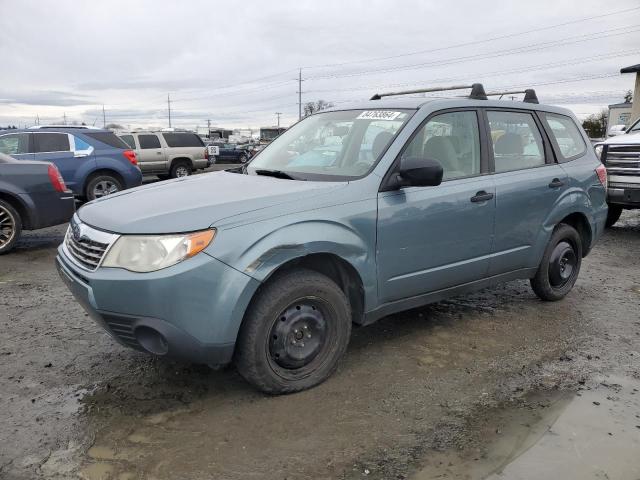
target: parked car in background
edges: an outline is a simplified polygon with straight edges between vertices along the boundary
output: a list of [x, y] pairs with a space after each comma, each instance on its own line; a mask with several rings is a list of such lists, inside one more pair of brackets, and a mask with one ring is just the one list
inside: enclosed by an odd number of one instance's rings
[[626, 132], [626, 125], [612, 125], [614, 126], [610, 127], [607, 133], [607, 137], [612, 137], [620, 135], [624, 135]]
[[67, 188], [56, 166], [51, 163], [21, 160], [14, 159], [7, 155], [0, 153], [0, 254], [4, 254], [12, 250], [20, 236], [22, 230], [34, 230], [60, 224], [69, 221], [75, 210], [75, 201], [73, 193]]
[[609, 207], [607, 221], [607, 226], [613, 226], [619, 219], [624, 209], [640, 209], [640, 118], [627, 128], [623, 134], [612, 137], [595, 145], [596, 151], [607, 170], [608, 176], [608, 191], [607, 200]]
[[[130, 194], [112, 196], [83, 206], [74, 217], [56, 261], [62, 279], [91, 316], [122, 344], [160, 356], [175, 356], [214, 366], [234, 361], [240, 374], [258, 388], [268, 393], [286, 393], [311, 388], [331, 375], [348, 346], [352, 323], [365, 325], [387, 315], [508, 280], [529, 279], [534, 292], [544, 301], [560, 300], [572, 290], [584, 258], [602, 234], [606, 217], [606, 173], [575, 116], [568, 110], [528, 102], [488, 101], [482, 85], [475, 84], [469, 98], [436, 99], [416, 98], [364, 102], [347, 110], [326, 110], [306, 117], [271, 143], [244, 168], [142, 188]], [[320, 148], [322, 140], [329, 143], [328, 155], [305, 155]], [[336, 136], [343, 147], [335, 154]]]
[[0, 152], [19, 160], [27, 160], [46, 161], [54, 163], [60, 172], [66, 184], [76, 196], [90, 200], [140, 185], [143, 178], [138, 167], [135, 153], [111, 131], [86, 127], [56, 126], [42, 126], [19, 130], [11, 130], [0, 132]]
[[139, 131], [137, 132], [119, 132], [119, 137], [131, 148], [135, 151], [140, 169], [144, 175], [156, 175], [162, 179], [189, 176], [193, 171], [206, 168], [208, 164], [208, 151], [199, 135], [192, 132], [165, 132]]
[[245, 164], [253, 155], [250, 144], [242, 144], [224, 143], [222, 144], [217, 144], [219, 151], [216, 157], [216, 163], [236, 163]]

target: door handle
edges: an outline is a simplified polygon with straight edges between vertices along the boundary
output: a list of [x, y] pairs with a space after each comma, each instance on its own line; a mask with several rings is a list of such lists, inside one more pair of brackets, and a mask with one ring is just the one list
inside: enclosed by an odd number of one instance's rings
[[156, 152], [157, 155], [161, 155], [163, 153], [161, 152]]
[[478, 192], [477, 192], [475, 196], [471, 197], [470, 201], [474, 203], [484, 202], [490, 200], [494, 197], [494, 193], [489, 193], [483, 190]]
[[563, 186], [564, 184], [564, 182], [557, 178], [555, 178], [548, 184], [549, 188], [558, 188]]

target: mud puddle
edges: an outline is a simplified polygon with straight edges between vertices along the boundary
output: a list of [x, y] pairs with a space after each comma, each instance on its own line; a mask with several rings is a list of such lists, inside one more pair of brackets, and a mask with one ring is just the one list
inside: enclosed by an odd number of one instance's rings
[[412, 480], [450, 479], [479, 480], [524, 480], [560, 478], [564, 480], [603, 479], [639, 479], [640, 475], [640, 381], [626, 377], [608, 377], [590, 389], [583, 389], [576, 393], [559, 391], [542, 392], [529, 395], [515, 405], [486, 412], [471, 422], [478, 437], [475, 448], [458, 451], [431, 452], [425, 457], [423, 467], [412, 476]]

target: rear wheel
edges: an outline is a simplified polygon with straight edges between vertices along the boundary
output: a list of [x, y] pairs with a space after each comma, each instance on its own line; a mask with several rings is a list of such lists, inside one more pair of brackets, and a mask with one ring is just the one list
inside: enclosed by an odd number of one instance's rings
[[86, 196], [89, 201], [91, 201], [123, 190], [123, 186], [120, 180], [113, 176], [108, 174], [98, 174], [89, 180], [86, 187]]
[[20, 216], [13, 206], [4, 200], [0, 200], [0, 255], [8, 252], [13, 249], [21, 233], [22, 227], [22, 220]]
[[582, 259], [582, 244], [580, 235], [574, 228], [566, 224], [559, 224], [555, 229], [545, 251], [541, 262], [534, 278], [530, 280], [532, 288], [537, 296], [546, 301], [554, 301], [562, 299], [573, 287], [578, 276]]
[[623, 210], [621, 206], [613, 205], [608, 205], [608, 212], [606, 222], [606, 228], [613, 226], [619, 219]]
[[171, 168], [170, 175], [172, 178], [176, 178], [185, 177], [191, 175], [192, 171], [191, 165], [188, 162], [182, 161], [173, 164]]
[[253, 301], [245, 317], [238, 339], [235, 361], [238, 371], [246, 380], [259, 389], [270, 394], [290, 393], [310, 388], [322, 382], [332, 374], [347, 348], [351, 330], [351, 322], [349, 302], [340, 288], [328, 277], [310, 270], [298, 270], [282, 274], [269, 281]]

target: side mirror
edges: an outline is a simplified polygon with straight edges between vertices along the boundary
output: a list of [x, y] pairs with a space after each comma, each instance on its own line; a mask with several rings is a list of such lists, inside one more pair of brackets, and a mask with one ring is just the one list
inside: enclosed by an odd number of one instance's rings
[[440, 163], [434, 159], [417, 157], [407, 157], [401, 159], [400, 170], [397, 176], [397, 180], [398, 184], [396, 188], [415, 186], [436, 186], [441, 184], [443, 176], [443, 169]]
[[621, 129], [622, 132], [625, 132], [627, 128], [626, 126], [623, 126]]

